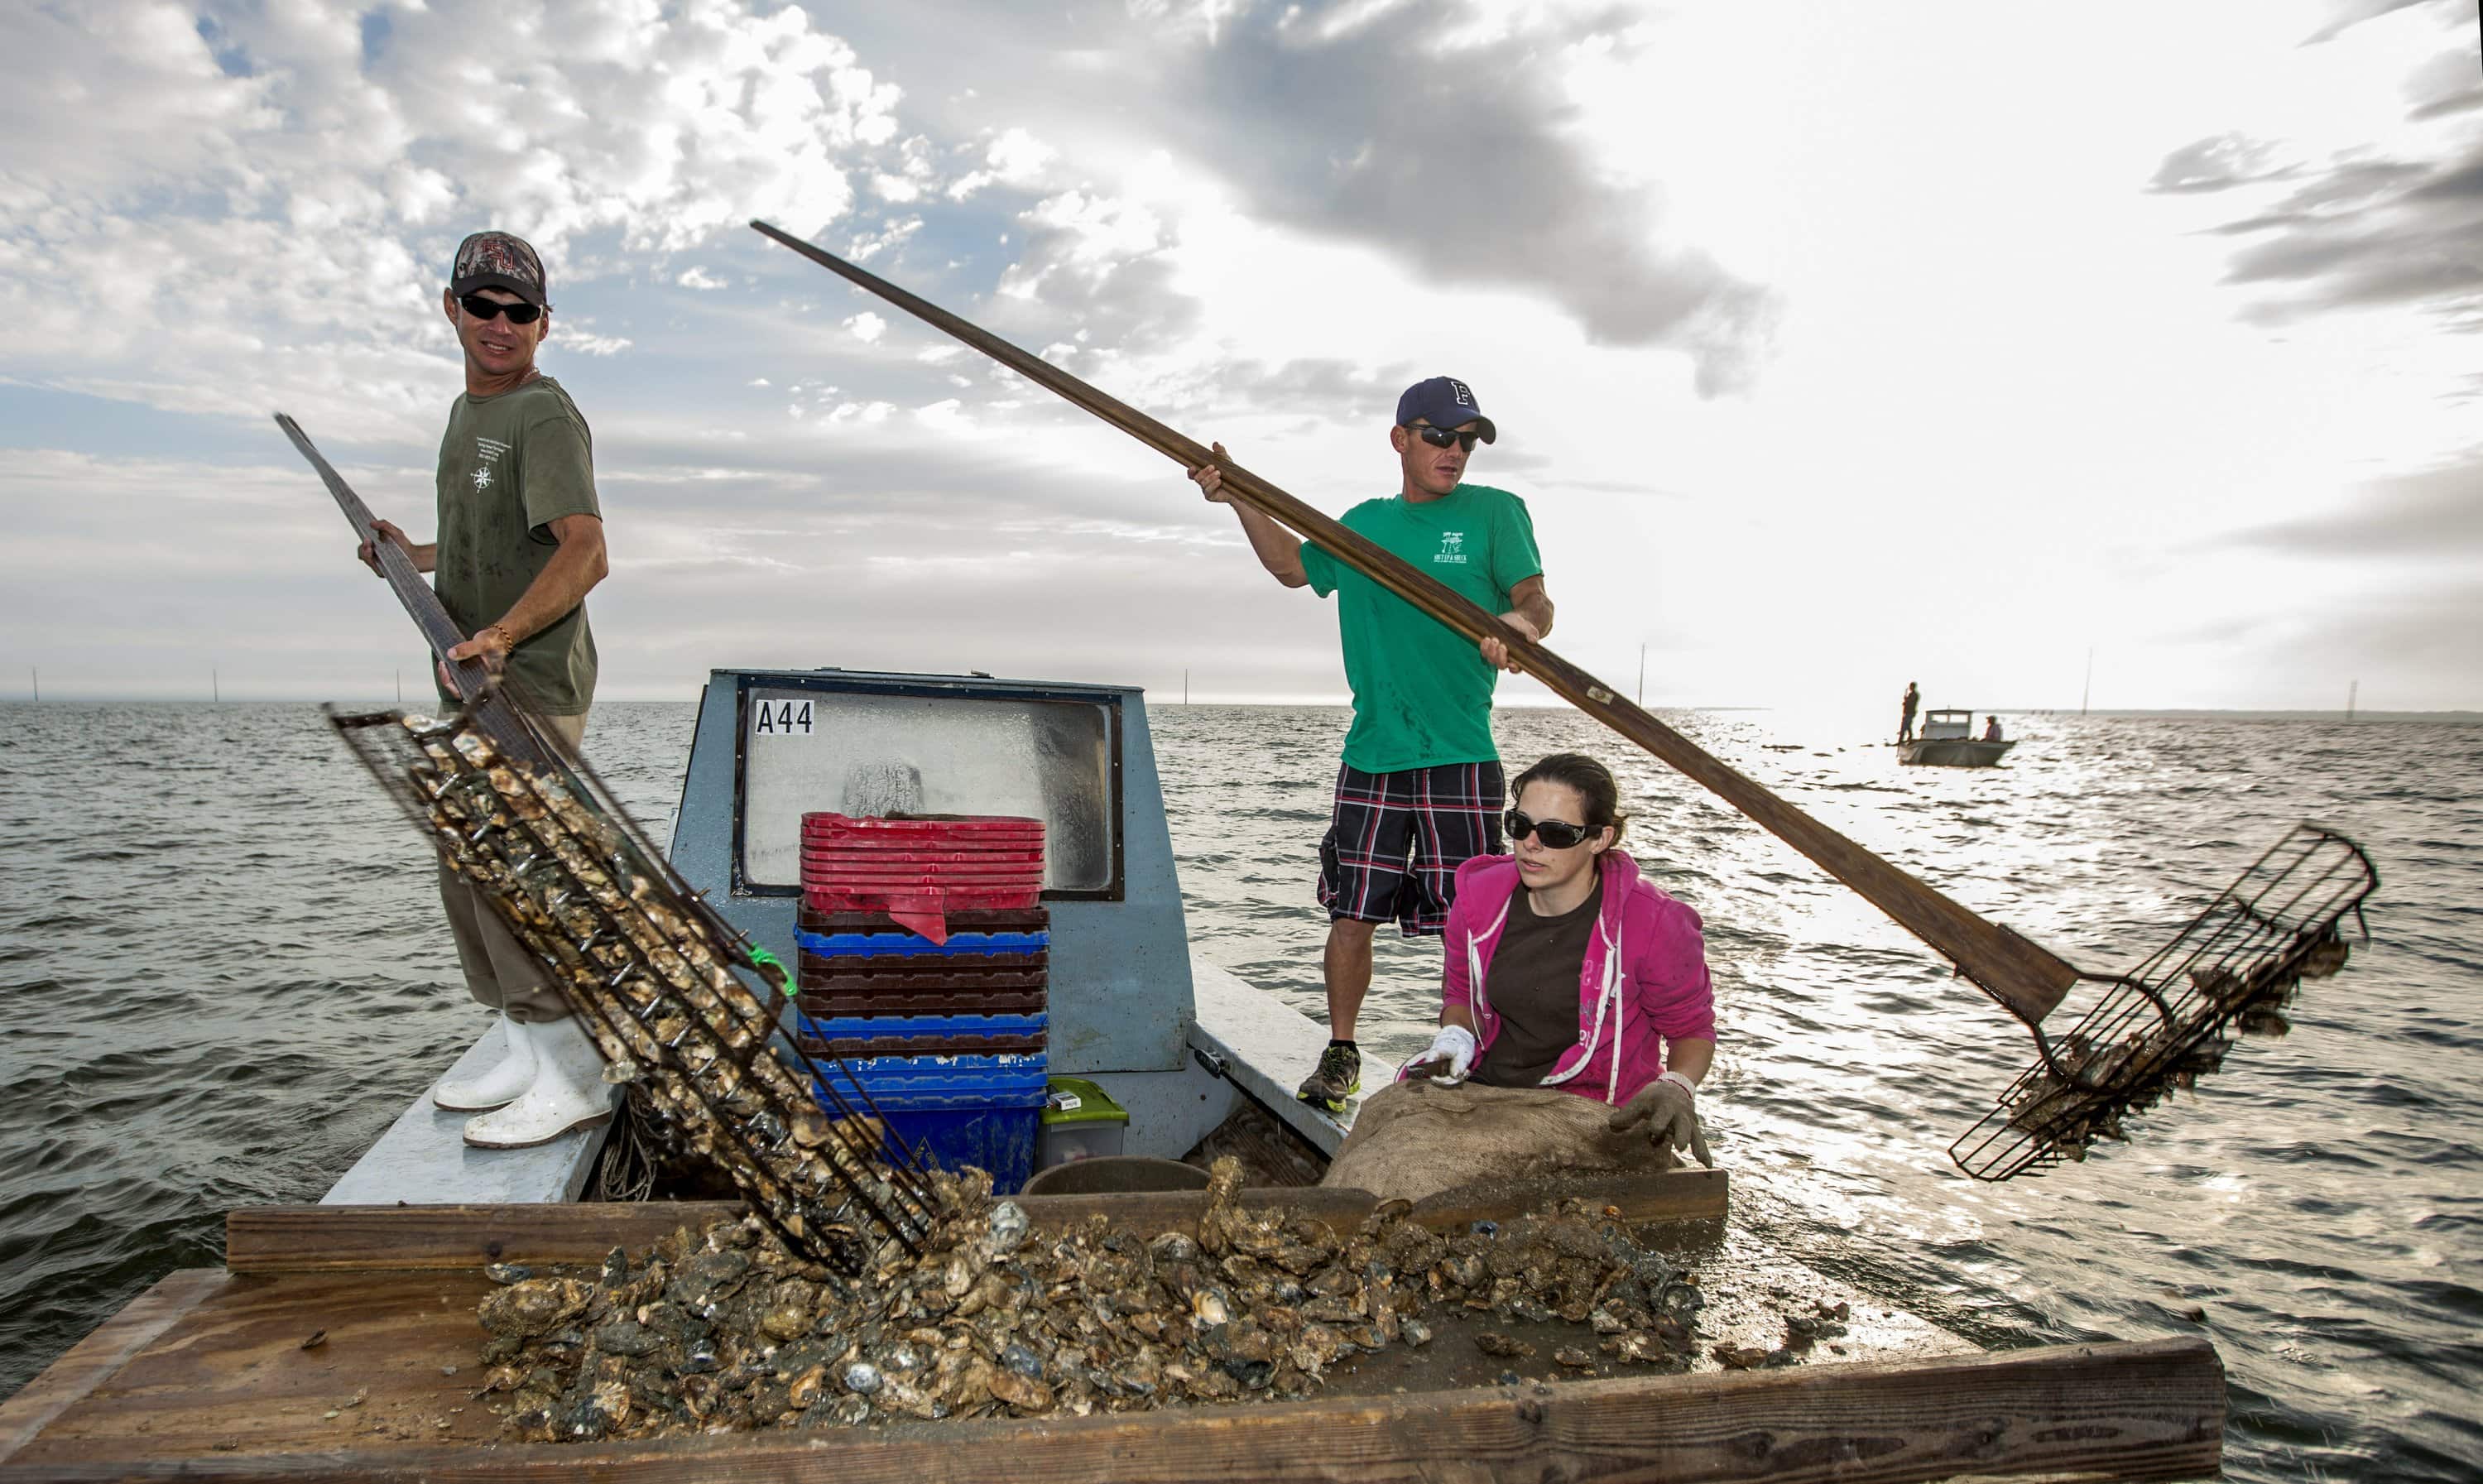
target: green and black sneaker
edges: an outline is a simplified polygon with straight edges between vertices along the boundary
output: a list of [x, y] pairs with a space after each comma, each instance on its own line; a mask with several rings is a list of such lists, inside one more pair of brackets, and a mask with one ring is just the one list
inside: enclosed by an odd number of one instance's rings
[[1332, 1115], [1340, 1115], [1347, 1111], [1348, 1098], [1360, 1091], [1360, 1058], [1356, 1046], [1332, 1041], [1322, 1053], [1316, 1070], [1300, 1086], [1296, 1094], [1297, 1100]]

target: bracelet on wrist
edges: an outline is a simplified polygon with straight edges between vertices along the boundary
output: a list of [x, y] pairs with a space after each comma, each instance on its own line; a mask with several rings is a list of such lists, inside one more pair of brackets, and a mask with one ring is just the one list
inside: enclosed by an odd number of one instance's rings
[[1698, 1086], [1685, 1074], [1676, 1071], [1669, 1070], [1659, 1074], [1657, 1080], [1668, 1081], [1679, 1086], [1695, 1098]]

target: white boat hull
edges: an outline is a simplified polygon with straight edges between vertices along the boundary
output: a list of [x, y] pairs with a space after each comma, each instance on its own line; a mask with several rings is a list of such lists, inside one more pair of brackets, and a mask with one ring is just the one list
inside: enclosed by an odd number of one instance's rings
[[2014, 741], [1985, 741], [1973, 739], [1918, 739], [1901, 744], [1901, 761], [1908, 764], [1980, 767], [1996, 765], [2008, 751], [2016, 745]]

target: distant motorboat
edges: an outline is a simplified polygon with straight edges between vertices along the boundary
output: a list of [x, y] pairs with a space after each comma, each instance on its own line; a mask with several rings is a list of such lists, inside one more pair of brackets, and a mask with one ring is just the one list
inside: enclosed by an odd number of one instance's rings
[[1899, 744], [1902, 763], [1955, 766], [1994, 766], [2016, 742], [2008, 740], [1983, 740], [1972, 735], [1972, 709], [1934, 709], [1926, 712], [1924, 724], [1915, 738]]

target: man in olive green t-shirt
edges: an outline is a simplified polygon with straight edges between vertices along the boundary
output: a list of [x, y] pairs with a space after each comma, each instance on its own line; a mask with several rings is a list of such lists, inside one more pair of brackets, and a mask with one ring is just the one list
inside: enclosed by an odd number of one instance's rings
[[[485, 230], [461, 243], [441, 305], [463, 350], [466, 388], [451, 411], [437, 464], [437, 543], [414, 544], [390, 521], [375, 521], [380, 537], [403, 544], [467, 639], [447, 651], [449, 660], [479, 658], [570, 748], [579, 746], [594, 693], [598, 660], [583, 599], [607, 572], [602, 524], [594, 484], [590, 431], [567, 392], [536, 367], [536, 353], [550, 325], [541, 258], [527, 243], [507, 233]], [[465, 1126], [467, 1144], [498, 1148], [536, 1145], [610, 1114], [611, 1093], [600, 1080], [601, 1056], [533, 959], [482, 900], [442, 863], [440, 888], [469, 991], [485, 1005], [500, 1011], [508, 1056], [474, 1078], [441, 1082], [433, 1092], [438, 1107], [482, 1113]], [[444, 664], [438, 675], [443, 704], [459, 701]], [[378, 570], [367, 544], [360, 554]]]
[[[1232, 505], [1261, 564], [1284, 585], [1337, 596], [1345, 669], [1355, 703], [1321, 856], [1320, 900], [1332, 915], [1322, 962], [1332, 1039], [1296, 1097], [1330, 1113], [1342, 1113], [1360, 1085], [1356, 1020], [1371, 980], [1375, 925], [1394, 918], [1406, 936], [1443, 932], [1458, 865], [1476, 855], [1500, 853], [1504, 782], [1489, 720], [1498, 669], [1515, 669], [1499, 638], [1477, 646], [1257, 511], [1222, 495], [1220, 469], [1212, 464], [1190, 473], [1211, 500]], [[1529, 514], [1522, 500], [1505, 490], [1462, 482], [1476, 441], [1494, 442], [1496, 430], [1464, 382], [1434, 376], [1402, 394], [1389, 439], [1400, 464], [1401, 490], [1353, 507], [1341, 523], [1436, 578], [1531, 640], [1548, 634], [1553, 617]]]

